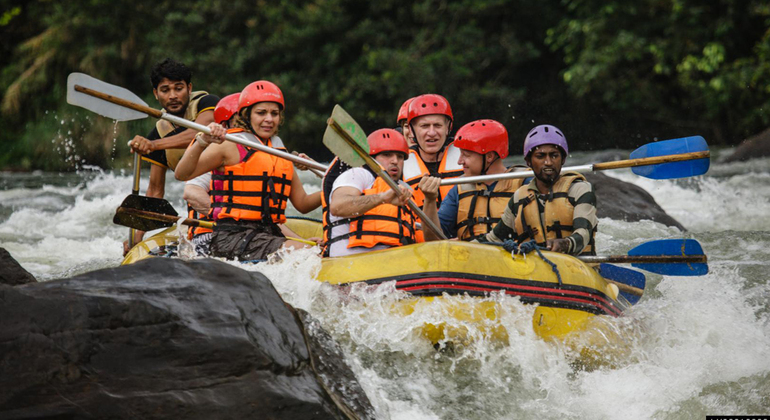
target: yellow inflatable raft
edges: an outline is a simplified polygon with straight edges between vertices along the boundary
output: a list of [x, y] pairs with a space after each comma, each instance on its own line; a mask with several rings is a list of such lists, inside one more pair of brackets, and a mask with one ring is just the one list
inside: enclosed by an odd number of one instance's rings
[[[392, 309], [394, 314], [408, 315], [422, 305], [445, 305], [446, 312], [461, 323], [476, 322], [487, 324], [496, 319], [500, 307], [491, 299], [480, 299], [474, 303], [452, 297], [458, 295], [484, 297], [495, 292], [517, 297], [524, 303], [536, 305], [532, 322], [533, 329], [541, 338], [562, 340], [572, 333], [596, 327], [592, 320], [596, 315], [619, 316], [630, 304], [619, 295], [618, 287], [608, 282], [593, 269], [578, 259], [568, 255], [543, 251], [543, 255], [553, 266], [535, 253], [525, 255], [513, 255], [499, 247], [459, 241], [438, 241], [417, 244], [349, 256], [323, 259], [317, 280], [341, 286], [363, 283], [374, 285], [395, 281], [395, 288], [413, 296]], [[177, 246], [178, 237], [173, 227], [155, 235], [136, 246], [126, 257], [123, 264], [128, 264], [156, 255], [161, 255]], [[466, 331], [450, 326], [458, 323], [423, 325], [423, 335], [434, 344], [450, 341], [464, 341]], [[289, 219], [288, 227], [304, 238], [320, 236], [321, 226], [319, 222], [303, 219]], [[498, 325], [485, 332], [496, 340], [507, 342], [508, 332]]]

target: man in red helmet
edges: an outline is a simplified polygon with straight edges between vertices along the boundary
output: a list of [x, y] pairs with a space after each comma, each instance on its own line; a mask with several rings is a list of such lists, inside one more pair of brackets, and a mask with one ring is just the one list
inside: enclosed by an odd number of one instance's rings
[[[424, 195], [417, 187], [421, 179], [426, 175], [442, 178], [453, 178], [463, 174], [462, 168], [457, 163], [459, 156], [459, 150], [450, 144], [449, 136], [453, 119], [452, 111], [448, 102], [443, 96], [435, 94], [426, 94], [415, 97], [409, 104], [407, 121], [410, 131], [415, 139], [416, 145], [411, 148], [409, 157], [404, 164], [404, 180], [415, 190], [414, 201], [419, 206], [423, 205]], [[448, 186], [439, 188], [438, 206], [451, 188]]]
[[[203, 91], [192, 91], [191, 72], [188, 66], [168, 58], [154, 66], [151, 72], [151, 80], [155, 97], [166, 112], [205, 125], [214, 122], [213, 111], [220, 98]], [[177, 126], [165, 120], [158, 120], [155, 127], [146, 137], [137, 135], [129, 142], [133, 152], [143, 154], [142, 159], [151, 162], [150, 178], [146, 196], [163, 198], [165, 194], [165, 182], [166, 170], [175, 168], [186, 148], [194, 138], [196, 131]], [[142, 240], [144, 232], [136, 231], [134, 239], [136, 244]], [[127, 240], [124, 244], [124, 255], [129, 251]]]
[[[329, 208], [331, 214], [325, 229], [331, 229], [326, 245], [330, 257], [341, 256], [415, 243], [415, 217], [405, 204], [411, 196], [412, 189], [405, 185], [401, 185], [401, 195], [396, 194], [384, 181], [366, 167], [349, 169], [341, 174], [334, 182], [330, 197]], [[391, 178], [396, 183], [401, 181], [404, 161], [409, 152], [404, 136], [392, 129], [379, 129], [368, 135], [369, 152]], [[324, 218], [325, 225], [328, 218]]]
[[403, 103], [400, 108], [398, 112], [397, 120], [397, 124], [401, 131], [407, 141], [407, 143], [410, 148], [416, 145], [416, 143], [409, 127], [408, 120], [408, 115], [409, 105], [414, 98], [410, 98]]
[[[425, 196], [424, 211], [436, 224], [440, 224], [445, 235], [449, 238], [457, 238], [468, 241], [480, 238], [490, 232], [500, 218], [513, 194], [523, 183], [523, 179], [511, 179], [473, 184], [459, 184], [451, 188], [437, 212], [436, 204], [441, 178], [435, 177], [424, 177], [418, 186]], [[471, 176], [500, 174], [508, 171], [502, 160], [508, 156], [508, 132], [501, 123], [493, 120], [479, 120], [467, 124], [458, 131], [453, 144], [460, 150], [458, 164], [462, 166], [464, 176]], [[429, 229], [425, 234], [425, 240], [439, 240]]]

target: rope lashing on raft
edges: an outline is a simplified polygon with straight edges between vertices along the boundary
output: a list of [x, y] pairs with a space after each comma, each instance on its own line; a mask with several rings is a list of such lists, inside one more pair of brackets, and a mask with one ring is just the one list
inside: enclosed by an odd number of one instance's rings
[[560, 273], [556, 264], [551, 261], [542, 254], [541, 249], [545, 249], [545, 248], [538, 246], [534, 240], [527, 241], [519, 245], [513, 239], [509, 239], [501, 243], [486, 242], [491, 245], [500, 246], [507, 251], [511, 253], [512, 257], [516, 254], [520, 254], [525, 256], [533, 251], [536, 251], [539, 257], [545, 262], [551, 266], [552, 270], [556, 275], [559, 285], [563, 285], [562, 279]]

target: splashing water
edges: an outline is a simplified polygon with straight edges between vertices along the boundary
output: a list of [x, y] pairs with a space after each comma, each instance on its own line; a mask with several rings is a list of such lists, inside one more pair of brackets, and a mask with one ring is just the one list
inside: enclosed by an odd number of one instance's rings
[[[530, 328], [534, 308], [506, 295], [493, 294], [485, 299], [497, 304], [499, 323], [509, 332], [507, 345], [485, 338], [485, 326], [450, 321], [449, 327], [465, 328], [473, 340], [437, 351], [422, 335], [422, 324], [447, 321], [446, 306], [424, 305], [408, 315], [394, 316], [393, 312], [403, 294], [389, 284], [341, 289], [314, 280], [322, 262], [315, 249], [286, 252], [270, 262], [239, 267], [264, 273], [288, 303], [311, 312], [338, 341], [381, 418], [402, 419], [703, 419], [708, 414], [767, 414], [770, 410], [770, 293], [766, 263], [770, 241], [770, 158], [746, 163], [714, 164], [708, 175], [688, 180], [655, 181], [637, 177], [627, 170], [607, 174], [644, 187], [666, 211], [689, 229], [686, 233], [649, 221], [635, 223], [601, 219], [597, 236], [598, 254], [621, 254], [636, 245], [653, 239], [691, 237], [700, 241], [709, 257], [710, 274], [700, 277], [674, 277], [649, 274], [645, 297], [621, 318], [598, 320], [624, 336], [625, 353], [610, 365], [584, 371], [574, 365], [574, 351], [568, 346], [539, 339]], [[127, 229], [110, 223], [115, 209], [132, 188], [130, 174], [83, 171], [75, 175], [0, 173], [0, 244], [40, 280], [50, 280], [119, 264]], [[183, 209], [181, 184], [168, 179], [167, 196], [178, 210]], [[319, 190], [317, 178], [303, 177], [309, 192]], [[472, 298], [454, 297], [459, 303]]]

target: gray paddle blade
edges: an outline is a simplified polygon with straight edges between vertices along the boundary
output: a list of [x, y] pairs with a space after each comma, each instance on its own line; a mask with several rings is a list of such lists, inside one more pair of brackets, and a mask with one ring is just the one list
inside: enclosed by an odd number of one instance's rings
[[[365, 161], [357, 151], [355, 145], [367, 155], [369, 149], [366, 134], [357, 122], [339, 105], [335, 105], [331, 118], [324, 134], [323, 141], [327, 148], [344, 162], [353, 167], [360, 167], [365, 165]], [[332, 119], [336, 123], [341, 132], [334, 128], [331, 123]]]
[[89, 110], [105, 117], [119, 121], [127, 121], [141, 119], [149, 116], [144, 113], [130, 109], [78, 91], [75, 89], [75, 85], [84, 87], [145, 106], [148, 106], [143, 100], [127, 89], [117, 86], [109, 84], [82, 73], [72, 73], [68, 76], [67, 87], [67, 103], [78, 106]]

